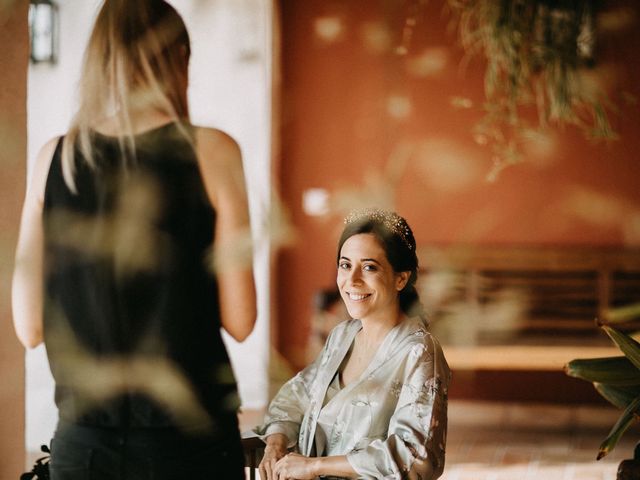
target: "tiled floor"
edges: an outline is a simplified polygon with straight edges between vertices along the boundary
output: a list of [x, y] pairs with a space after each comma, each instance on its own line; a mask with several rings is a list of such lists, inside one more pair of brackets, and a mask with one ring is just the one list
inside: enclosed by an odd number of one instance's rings
[[[442, 480], [615, 480], [617, 467], [621, 460], [632, 456], [634, 445], [640, 437], [638, 430], [629, 431], [610, 455], [597, 462], [595, 458], [600, 444], [617, 418], [619, 412], [613, 408], [482, 403], [457, 401], [450, 403], [449, 426], [446, 467]], [[250, 423], [254, 421], [253, 417], [247, 419]]]
[[635, 443], [638, 439], [638, 430], [629, 431], [614, 451], [598, 462], [595, 458], [600, 444], [617, 418], [619, 412], [612, 408], [540, 406], [476, 404], [465, 402], [452, 402], [450, 410], [450, 423], [447, 453], [447, 465], [442, 480], [615, 480], [617, 467], [621, 460], [632, 456]]

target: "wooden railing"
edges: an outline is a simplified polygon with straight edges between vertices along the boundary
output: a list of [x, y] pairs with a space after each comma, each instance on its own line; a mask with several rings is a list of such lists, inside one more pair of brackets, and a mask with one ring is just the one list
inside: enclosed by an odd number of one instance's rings
[[[640, 303], [640, 249], [619, 247], [479, 246], [440, 247], [425, 246], [418, 249], [421, 268], [418, 288], [431, 320], [431, 329], [443, 344], [446, 357], [454, 373], [449, 392], [450, 398], [457, 399], [567, 403], [602, 402], [590, 384], [565, 376], [562, 365], [574, 358], [613, 356], [620, 353], [596, 324], [595, 319], [606, 319], [612, 309]], [[619, 326], [631, 330], [640, 330], [640, 322]]]
[[[518, 318], [513, 319], [515, 329], [522, 334], [548, 334], [566, 336], [570, 343], [578, 338], [583, 339], [600, 335], [593, 319], [605, 317], [611, 309], [640, 302], [640, 250], [620, 247], [515, 247], [457, 246], [449, 248], [424, 247], [418, 249], [422, 271], [420, 277], [427, 284], [424, 288], [422, 299], [433, 319], [448, 315], [451, 309], [465, 306], [466, 314], [483, 311], [481, 307], [499, 302], [505, 294], [518, 294], [522, 300], [523, 308]], [[440, 277], [447, 291], [443, 298], [433, 298], [434, 287], [427, 282]], [[475, 318], [467, 318], [467, 322], [474, 322]]]

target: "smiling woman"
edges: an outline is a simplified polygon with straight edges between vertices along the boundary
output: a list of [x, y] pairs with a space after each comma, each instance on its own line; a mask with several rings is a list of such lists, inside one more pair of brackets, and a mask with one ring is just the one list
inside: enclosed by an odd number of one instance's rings
[[333, 329], [322, 351], [312, 364], [286, 383], [271, 402], [263, 425], [256, 430], [266, 443], [265, 453], [259, 469], [263, 479], [312, 479], [318, 476], [333, 478], [407, 478], [436, 479], [443, 473], [444, 465], [447, 419], [447, 391], [451, 373], [438, 342], [429, 332], [415, 287], [418, 265], [413, 234], [406, 221], [395, 213], [373, 209], [353, 212], [346, 220], [346, 226], [339, 241], [337, 284], [351, 318]]
[[346, 240], [342, 246], [338, 266], [337, 284], [351, 318], [365, 319], [378, 322], [382, 325], [389, 322], [397, 323], [397, 312], [398, 292], [402, 290], [406, 284], [409, 276], [409, 272], [402, 272], [396, 273], [386, 257], [383, 249], [373, 233], [355, 235]]

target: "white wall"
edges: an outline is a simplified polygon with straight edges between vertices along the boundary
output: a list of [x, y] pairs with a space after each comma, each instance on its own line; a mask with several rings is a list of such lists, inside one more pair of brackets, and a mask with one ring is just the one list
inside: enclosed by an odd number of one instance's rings
[[[224, 129], [237, 140], [242, 150], [247, 178], [256, 250], [254, 266], [258, 296], [258, 322], [252, 335], [242, 345], [225, 336], [239, 384], [243, 408], [260, 408], [267, 404], [268, 385], [267, 368], [269, 349], [269, 253], [268, 236], [261, 233], [269, 209], [270, 193], [270, 153], [271, 39], [272, 13], [270, 0], [172, 0], [173, 4], [183, 16], [191, 35], [192, 50], [189, 97], [193, 123]], [[31, 65], [29, 72], [28, 99], [28, 160], [31, 165], [40, 146], [52, 137], [63, 134], [68, 126], [76, 100], [75, 93], [82, 57], [92, 23], [100, 3], [96, 0], [58, 0], [60, 19], [59, 61], [55, 66]], [[40, 444], [48, 442], [53, 432], [57, 415], [53, 401], [53, 384], [43, 346], [27, 353], [26, 382], [26, 444], [29, 451], [38, 450]]]

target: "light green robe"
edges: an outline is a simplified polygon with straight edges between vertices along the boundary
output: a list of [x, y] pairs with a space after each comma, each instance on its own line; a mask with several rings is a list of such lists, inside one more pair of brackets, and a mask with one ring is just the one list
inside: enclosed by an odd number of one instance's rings
[[389, 332], [369, 365], [359, 378], [342, 389], [325, 403], [326, 392], [361, 326], [360, 320], [349, 320], [335, 326], [318, 358], [284, 385], [273, 399], [266, 414], [264, 424], [255, 430], [263, 438], [274, 433], [284, 433], [290, 441], [289, 447], [307, 456], [345, 455], [360, 479], [436, 479], [441, 475], [444, 467], [447, 420], [447, 391], [450, 378], [450, 372], [439, 343], [427, 330], [423, 321], [417, 317], [404, 320]]

